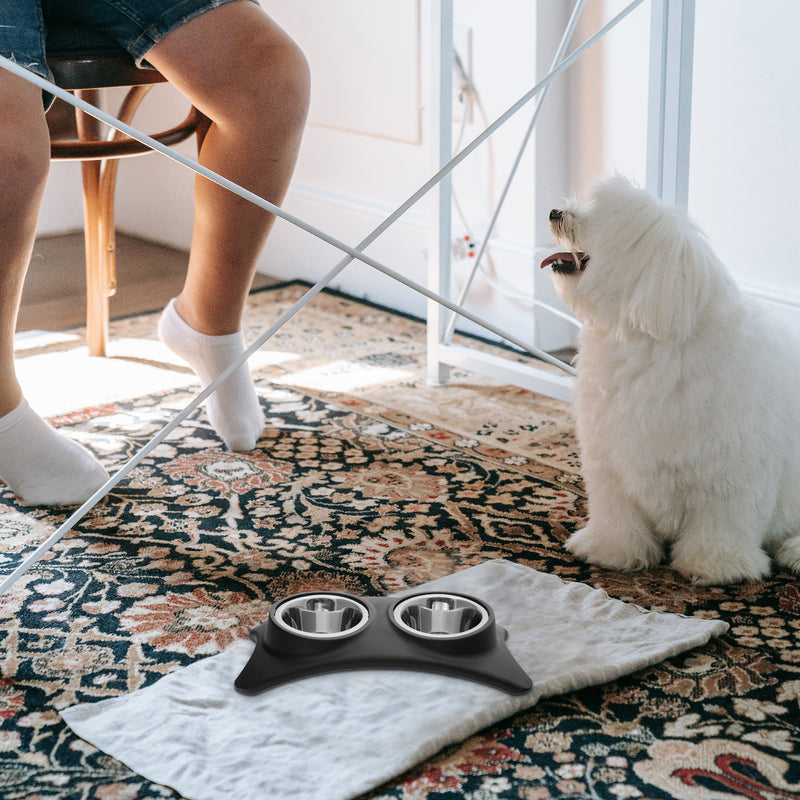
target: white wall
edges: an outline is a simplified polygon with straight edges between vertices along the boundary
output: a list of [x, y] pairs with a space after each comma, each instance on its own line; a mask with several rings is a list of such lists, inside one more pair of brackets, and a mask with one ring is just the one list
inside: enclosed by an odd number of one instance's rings
[[[756, 5], [746, 0], [699, 0], [696, 13], [689, 210], [740, 284], [762, 301], [800, 338], [800, 206], [797, 187], [800, 180], [800, 111], [796, 86], [800, 68], [800, 54], [793, 39], [800, 25], [800, 5], [793, 0], [764, 0]], [[601, 154], [572, 179], [576, 189], [583, 190], [598, 173], [618, 171], [645, 182], [647, 59], [649, 4], [645, 4], [612, 36], [603, 52], [603, 98], [600, 124], [595, 127], [602, 139]], [[605, 18], [626, 6], [625, 0], [605, 0]]]
[[81, 189], [81, 174], [80, 165], [75, 162], [56, 162], [51, 164], [48, 181], [38, 222], [37, 232], [42, 235], [68, 232], [81, 229], [83, 224], [83, 211]]
[[797, 89], [800, 61], [795, 35], [800, 28], [800, 5], [792, 0], [764, 0], [756, 5], [745, 0], [705, 0], [698, 4], [691, 165], [690, 208], [740, 283], [768, 302], [772, 311], [786, 320], [800, 339], [800, 133], [800, 102]]

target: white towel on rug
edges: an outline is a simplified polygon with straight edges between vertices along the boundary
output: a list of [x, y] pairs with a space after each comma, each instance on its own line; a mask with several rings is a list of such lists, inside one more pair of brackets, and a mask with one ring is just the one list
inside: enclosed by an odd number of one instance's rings
[[191, 800], [346, 800], [373, 788], [471, 734], [537, 702], [540, 698], [606, 682], [705, 643], [728, 629], [727, 623], [648, 611], [609, 597], [605, 592], [498, 559], [415, 588], [473, 594], [493, 606], [497, 623], [509, 630], [508, 647], [533, 681], [533, 689], [518, 697], [484, 685], [447, 676], [398, 670], [333, 673], [286, 684], [251, 697], [236, 693], [232, 683], [252, 653], [253, 643], [245, 639], [221, 654], [203, 659], [128, 695], [65, 709], [61, 714], [74, 732], [153, 782], [170, 786]]

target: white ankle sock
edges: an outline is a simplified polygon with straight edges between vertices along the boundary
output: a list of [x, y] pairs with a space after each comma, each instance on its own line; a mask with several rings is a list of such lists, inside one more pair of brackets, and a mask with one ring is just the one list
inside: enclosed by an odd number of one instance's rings
[[24, 398], [16, 409], [0, 418], [0, 478], [25, 502], [32, 505], [70, 505], [84, 503], [108, 478], [108, 473], [89, 451], [79, 444], [63, 436], [30, 408]]
[[[264, 418], [247, 364], [243, 364], [230, 377], [226, 379], [206, 401], [207, 412], [212, 425], [229, 448], [238, 451], [248, 451], [253, 449], [264, 428]], [[162, 341], [176, 354], [188, 362], [205, 387], [234, 361], [246, 349], [242, 332], [226, 335], [214, 336], [197, 332], [182, 319], [175, 308], [173, 299], [165, 308], [159, 323], [159, 334]]]

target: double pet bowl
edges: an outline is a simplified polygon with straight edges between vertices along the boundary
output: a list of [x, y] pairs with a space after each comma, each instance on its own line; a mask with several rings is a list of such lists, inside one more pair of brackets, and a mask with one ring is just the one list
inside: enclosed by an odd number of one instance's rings
[[235, 688], [244, 694], [254, 694], [287, 682], [323, 673], [362, 669], [409, 669], [440, 673], [483, 683], [513, 694], [523, 694], [531, 688], [532, 681], [517, 663], [506, 647], [507, 631], [496, 624], [492, 608], [473, 596], [445, 592], [425, 592], [398, 598], [375, 597], [361, 598], [338, 592], [309, 592], [290, 596], [274, 604], [266, 621], [249, 632], [256, 645], [250, 659], [235, 681]]

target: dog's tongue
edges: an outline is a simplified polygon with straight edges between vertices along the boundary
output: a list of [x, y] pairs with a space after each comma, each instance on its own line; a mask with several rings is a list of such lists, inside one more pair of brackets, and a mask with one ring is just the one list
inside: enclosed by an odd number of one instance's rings
[[555, 271], [571, 271], [584, 269], [586, 264], [589, 260], [589, 256], [581, 252], [576, 253], [568, 252], [557, 252], [544, 259], [541, 263], [540, 268], [545, 268], [551, 265]]

